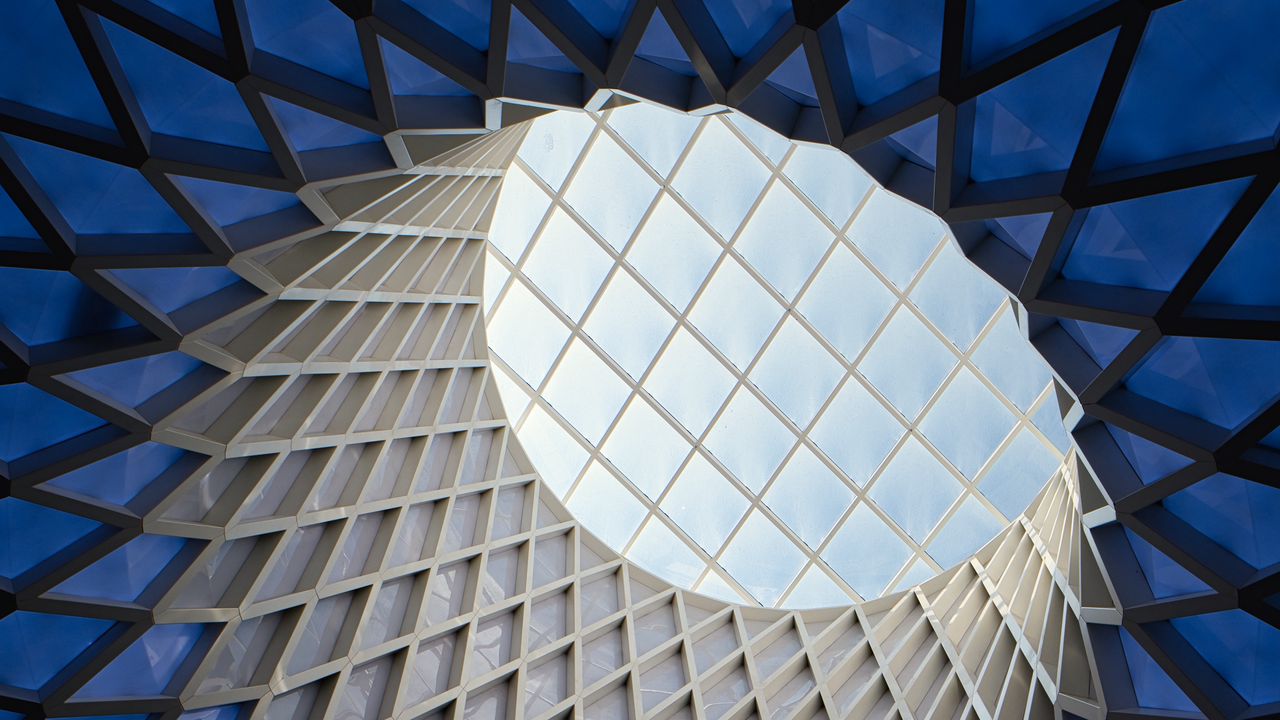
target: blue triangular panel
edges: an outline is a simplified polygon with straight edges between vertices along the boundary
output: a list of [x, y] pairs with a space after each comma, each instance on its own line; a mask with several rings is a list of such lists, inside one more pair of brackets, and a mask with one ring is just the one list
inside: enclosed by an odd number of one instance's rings
[[937, 72], [940, 65], [943, 0], [868, 0], [849, 3], [836, 16], [843, 37], [846, 57], [860, 104], [870, 105]]
[[418, 59], [403, 49], [385, 40], [380, 40], [383, 55], [393, 94], [400, 96], [467, 96], [472, 95], [467, 90], [434, 68]]
[[0, 657], [7, 658], [6, 662], [0, 664], [0, 684], [37, 692], [60, 671], [74, 660], [114, 624], [107, 620], [19, 611], [0, 619]]
[[6, 34], [5, 42], [0, 43], [0, 65], [6, 69], [0, 76], [0, 98], [103, 127], [115, 129], [110, 116], [55, 3], [51, 2], [2, 2], [0, 6], [0, 22], [4, 27], [20, 29]]
[[72, 492], [112, 504], [121, 505], [129, 502], [140, 492], [188, 454], [179, 449], [151, 442], [146, 442], [52, 479], [47, 483], [63, 491]]
[[83, 234], [146, 233], [191, 233], [188, 227], [138, 170], [23, 139], [7, 137], [8, 141], [42, 189], [74, 231]]
[[680, 74], [693, 77], [697, 74], [689, 57], [660, 11], [655, 11], [640, 41], [636, 53], [637, 57], [643, 58]]
[[328, 0], [247, 0], [246, 4], [254, 43], [259, 49], [359, 87], [368, 88], [368, 81], [354, 22]]
[[1064, 277], [1089, 282], [1164, 291], [1172, 289], [1251, 181], [1246, 178], [1101, 206], [1089, 209], [1062, 271]]
[[25, 344], [34, 346], [136, 325], [136, 321], [87, 286], [72, 274], [60, 271], [20, 268], [0, 268], [0, 321]]
[[705, 5], [722, 36], [735, 56], [744, 57], [766, 35], [791, 7], [791, 0], [705, 0]]
[[925, 120], [896, 132], [887, 139], [894, 148], [911, 160], [926, 167], [932, 168], [936, 166], [937, 138], [937, 116], [931, 116]]
[[607, 39], [615, 39], [621, 30], [624, 21], [629, 15], [635, 4], [635, 0], [568, 0], [570, 4], [588, 21], [597, 32]]
[[1095, 95], [1117, 34], [1117, 30], [1101, 36], [981, 95], [976, 102], [970, 176], [980, 182], [1065, 170], [1069, 167]]
[[145, 534], [135, 538], [54, 587], [50, 592], [108, 601], [133, 602], [165, 568], [186, 543], [182, 538]]
[[216, 36], [221, 36], [221, 30], [213, 0], [146, 0], [150, 3], [182, 18], [187, 21]]
[[67, 377], [129, 408], [135, 408], [204, 365], [200, 361], [177, 351], [172, 351], [70, 373]]
[[299, 205], [298, 197], [291, 193], [188, 177], [172, 176], [176, 183], [220, 225], [227, 226]]
[[297, 152], [305, 152], [313, 150], [381, 142], [381, 137], [321, 114], [275, 98], [268, 97], [268, 102], [290, 143]]
[[102, 24], [152, 132], [256, 150], [266, 151], [267, 147], [240, 95], [233, 84], [195, 64], [109, 21]]
[[427, 18], [452, 33], [477, 50], [484, 51], [489, 47], [490, 23], [492, 0], [405, 0], [406, 4], [412, 7]]
[[102, 526], [97, 522], [75, 515], [55, 510], [14, 498], [0, 498], [0, 577], [11, 579], [15, 578]]
[[1252, 306], [1280, 306], [1280, 268], [1280, 253], [1275, 242], [1280, 235], [1280, 190], [1276, 190], [1255, 216], [1196, 296], [1197, 302]]
[[796, 102], [802, 105], [818, 107], [817, 93], [803, 47], [798, 47], [771, 74], [765, 81]]
[[579, 71], [576, 65], [564, 55], [562, 51], [535, 27], [519, 10], [512, 8], [507, 57], [510, 63], [527, 65], [553, 71], [570, 73]]
[[166, 689], [200, 638], [206, 626], [198, 624], [173, 624], [152, 626], [78, 691], [73, 697], [77, 699], [121, 698], [165, 696]]

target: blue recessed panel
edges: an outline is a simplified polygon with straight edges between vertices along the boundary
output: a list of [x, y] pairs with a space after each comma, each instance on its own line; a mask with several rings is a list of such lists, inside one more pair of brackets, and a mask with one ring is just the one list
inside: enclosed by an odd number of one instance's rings
[[1272, 402], [1280, 393], [1280, 342], [1201, 338], [1170, 337], [1162, 340], [1126, 381], [1128, 389], [1138, 394], [1227, 429], [1232, 429]]
[[129, 408], [135, 408], [204, 365], [201, 362], [180, 352], [174, 351], [97, 367], [68, 374], [69, 378]]
[[59, 271], [18, 268], [0, 268], [0, 321], [24, 343], [33, 346], [137, 325], [132, 318], [104, 299], [71, 274]]
[[[102, 419], [28, 384], [0, 385], [0, 461], [10, 462], [105, 425]], [[32, 422], [32, 418], [38, 418], [38, 422]]]
[[81, 234], [150, 233], [191, 233], [186, 225], [138, 170], [28, 140], [5, 136], [25, 166], [73, 230]]
[[1193, 574], [1131, 530], [1125, 526], [1124, 533], [1154, 597], [1161, 600], [1193, 594], [1212, 592], [1211, 588]]
[[816, 107], [818, 106], [817, 92], [803, 46], [799, 47], [783, 61], [765, 81], [795, 102], [802, 105]]
[[489, 48], [490, 21], [492, 0], [403, 0], [427, 18], [452, 33], [477, 50], [483, 51]]
[[155, 268], [123, 269], [107, 271], [114, 278], [136, 292], [157, 309], [166, 313], [170, 313], [191, 303], [209, 296], [239, 281], [240, 277], [231, 270], [219, 267], [171, 268]]
[[1241, 179], [1096, 207], [1089, 210], [1062, 271], [1063, 276], [1075, 280], [1153, 290], [1167, 291], [1173, 288], [1248, 185], [1249, 180]]
[[295, 150], [299, 152], [369, 143], [381, 142], [381, 137], [321, 114], [268, 96], [268, 102], [284, 133]]
[[704, 0], [705, 5], [722, 36], [735, 56], [744, 57], [774, 26], [791, 8], [791, 0]]
[[568, 0], [569, 4], [581, 14], [592, 26], [599, 33], [606, 39], [615, 39], [621, 30], [624, 22], [629, 17], [636, 0]]
[[1126, 629], [1121, 626], [1118, 630], [1122, 641], [1122, 646], [1137, 702], [1140, 707], [1161, 710], [1176, 710], [1194, 713], [1199, 711], [1177, 685]]
[[174, 180], [199, 207], [203, 208], [218, 225], [226, 226], [297, 206], [301, 204], [296, 195], [291, 193], [196, 178], [173, 176]]
[[79, 699], [118, 698], [164, 696], [167, 688], [185, 659], [196, 644], [206, 626], [199, 624], [179, 624], [175, 625], [157, 625], [149, 629], [79, 690], [73, 697]]
[[151, 4], [161, 8], [183, 19], [216, 36], [221, 36], [221, 30], [214, 4], [215, 0], [146, 0]]
[[640, 41], [636, 53], [637, 57], [648, 60], [676, 73], [690, 77], [697, 75], [688, 55], [672, 30], [661, 11], [655, 11]]
[[1244, 306], [1280, 306], [1280, 262], [1280, 254], [1277, 250], [1277, 239], [1280, 235], [1280, 190], [1273, 193], [1224, 257], [1195, 298], [1197, 302], [1226, 304]]
[[467, 90], [434, 68], [392, 43], [379, 39], [392, 92], [400, 96], [467, 96], [472, 95]]
[[527, 65], [557, 72], [574, 73], [579, 71], [576, 65], [517, 9], [512, 8], [509, 32], [507, 58], [510, 63]]
[[0, 659], [0, 684], [37, 692], [60, 671], [73, 661], [114, 624], [107, 620], [19, 611], [0, 619]]
[[1104, 426], [1140, 480], [1146, 485], [1168, 476], [1192, 464], [1192, 460], [1153, 442], [1108, 423]]
[[38, 234], [7, 193], [0, 187], [0, 237], [8, 238], [12, 237], [23, 238], [38, 238]]
[[1059, 318], [1059, 324], [1094, 361], [1101, 368], [1106, 368], [1138, 334], [1138, 330], [1067, 318]]
[[1150, 20], [1103, 145], [1096, 167], [1101, 170], [1146, 163], [1261, 139], [1269, 148], [1280, 121], [1280, 85], [1275, 80], [1275, 72], [1280, 63], [1280, 4], [1270, 0], [1248, 0], [1233, 2], [1218, 0], [1189, 0], [1158, 10]]
[[146, 442], [93, 463], [54, 478], [47, 484], [62, 490], [86, 496], [105, 502], [122, 505], [128, 502], [187, 454], [182, 450], [152, 442]]
[[247, 0], [246, 5], [253, 42], [261, 50], [362, 88], [368, 88], [368, 80], [354, 23], [348, 16], [327, 0]]
[[859, 102], [867, 106], [938, 72], [941, 47], [943, 0], [872, 0], [868, 2], [854, 2], [845, 6], [836, 16], [843, 36], [846, 57], [849, 64]]
[[1019, 252], [1028, 259], [1033, 259], [1052, 217], [1052, 213], [1041, 213], [1041, 214], [1007, 217], [987, 222], [988, 230], [1003, 242]]
[[52, 592], [99, 600], [132, 602], [147, 588], [183, 548], [185, 541], [179, 538], [156, 535], [140, 535], [53, 588]]
[[887, 139], [891, 146], [901, 155], [916, 163], [929, 168], [934, 168], [936, 164], [937, 142], [937, 116], [934, 115], [923, 121], [892, 134]]
[[101, 526], [98, 522], [9, 497], [0, 499], [0, 577], [12, 580]]
[[105, 31], [151, 130], [156, 133], [257, 150], [266, 151], [267, 147], [239, 93], [232, 83], [193, 63], [109, 21], [103, 21]]
[[6, 34], [5, 42], [0, 43], [0, 64], [5, 70], [0, 76], [0, 98], [36, 108], [48, 112], [114, 130], [114, 124], [56, 4], [47, 0], [7, 0], [0, 4], [0, 25], [17, 30]]
[[1254, 567], [1264, 568], [1280, 560], [1280, 524], [1274, 521], [1280, 514], [1280, 489], [1255, 483], [1223, 473], [1218, 473], [1168, 497], [1163, 502], [1165, 508], [1223, 547]]
[[1235, 690], [1247, 703], [1258, 705], [1280, 701], [1280, 630], [1242, 610], [1228, 611], [1174, 618], [1170, 622], [1191, 645]]
[[978, 66], [1009, 53], [1028, 41], [1059, 26], [1076, 20], [1090, 12], [1111, 4], [1115, 0], [1056, 0], [1052, 2], [1026, 2], [1022, 0], [976, 0], [973, 5], [970, 35], [967, 47], [969, 54], [968, 60], [971, 65]]
[[1065, 170], [1069, 167], [1118, 31], [1112, 31], [1027, 72], [979, 96], [976, 101], [970, 174], [973, 180], [982, 182]]

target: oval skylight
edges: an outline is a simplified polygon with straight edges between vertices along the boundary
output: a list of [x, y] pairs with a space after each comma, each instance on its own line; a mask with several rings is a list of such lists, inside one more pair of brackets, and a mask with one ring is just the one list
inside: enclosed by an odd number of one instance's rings
[[592, 114], [559, 111], [533, 121], [503, 184], [484, 272], [487, 331], [502, 400], [535, 467], [587, 528], [638, 563], [676, 583], [717, 597], [772, 606], [802, 607], [844, 604], [918, 582], [964, 559], [1016, 517], [1061, 464], [1067, 444], [1046, 366], [1021, 335], [1004, 292], [964, 259], [937, 217], [886, 191], [839, 150], [793, 143], [738, 115], [691, 117], [643, 103]]

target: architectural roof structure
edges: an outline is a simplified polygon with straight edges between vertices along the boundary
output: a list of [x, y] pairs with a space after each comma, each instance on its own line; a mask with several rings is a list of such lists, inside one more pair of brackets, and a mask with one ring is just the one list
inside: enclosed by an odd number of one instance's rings
[[[994, 717], [1259, 717], [1280, 705], [1276, 527], [1280, 394], [1275, 252], [1280, 8], [1267, 1], [1116, 2], [652, 0], [212, 0], [22, 0], [2, 4], [5, 70], [0, 76], [0, 325], [3, 541], [0, 550], [0, 717], [641, 717]], [[969, 258], [1016, 297], [1019, 326], [1051, 366], [1077, 453], [1023, 516], [963, 564], [920, 586], [838, 610], [790, 612], [722, 604], [667, 586], [593, 540], [547, 492], [492, 398], [480, 328], [479, 271], [497, 189], [526, 120], [553, 106], [606, 110], [632, 95], [701, 115], [733, 107], [790, 138], [839, 146], [887, 189], [937, 212]]]
[[1047, 368], [1021, 334], [1005, 292], [968, 263], [934, 215], [889, 194], [837, 149], [793, 144], [741, 116], [693, 117], [638, 102], [596, 114], [560, 113], [534, 119], [503, 184], [490, 234], [484, 306], [502, 401], [533, 466], [587, 529], [666, 580], [727, 600], [790, 607], [822, 607], [877, 597], [887, 589], [908, 587], [962, 561], [1018, 517], [1061, 464], [1069, 445]]

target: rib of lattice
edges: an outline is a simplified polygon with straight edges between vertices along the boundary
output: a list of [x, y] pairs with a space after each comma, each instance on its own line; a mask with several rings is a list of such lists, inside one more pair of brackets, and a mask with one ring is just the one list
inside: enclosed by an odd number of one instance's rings
[[673, 587], [622, 559], [584, 531], [543, 486], [512, 434], [491, 381], [481, 310], [482, 251], [503, 168], [524, 132], [516, 128], [464, 146], [408, 175], [363, 180], [324, 193], [341, 220], [332, 232], [279, 244], [237, 261], [275, 287], [264, 298], [186, 337], [182, 349], [228, 372], [226, 377], [156, 425], [156, 440], [209, 455], [145, 521], [153, 531], [209, 540], [185, 573], [155, 605], [156, 623], [223, 623], [191, 657], [196, 665], [180, 695], [187, 709], [250, 702], [252, 718], [745, 717], [951, 718], [1100, 716], [1104, 708], [1079, 615], [1097, 604], [1096, 565], [1081, 536], [1078, 494], [1065, 467], [1021, 518], [968, 562], [918, 587], [855, 607], [792, 612], [730, 605]]

